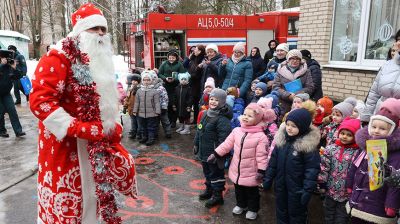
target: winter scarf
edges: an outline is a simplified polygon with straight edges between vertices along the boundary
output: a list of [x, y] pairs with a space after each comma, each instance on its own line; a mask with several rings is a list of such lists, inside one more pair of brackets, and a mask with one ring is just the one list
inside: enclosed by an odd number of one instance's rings
[[234, 63], [235, 64], [239, 63], [242, 59], [242, 58], [246, 56], [243, 54], [243, 55], [239, 57], [235, 57], [234, 53], [231, 58]]

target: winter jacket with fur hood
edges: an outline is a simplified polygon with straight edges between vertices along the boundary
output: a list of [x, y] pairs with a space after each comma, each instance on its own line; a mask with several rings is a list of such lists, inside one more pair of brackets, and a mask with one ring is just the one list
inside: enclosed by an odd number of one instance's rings
[[348, 200], [349, 196], [346, 191], [345, 184], [346, 178], [351, 165], [359, 151], [359, 146], [356, 144], [343, 145], [338, 138], [335, 143], [326, 147], [321, 156], [321, 171], [318, 177], [318, 182], [322, 183], [326, 183], [327, 189], [326, 195], [338, 202], [343, 202]]
[[263, 128], [260, 124], [259, 126], [241, 127], [235, 128], [222, 144], [221, 143], [215, 151], [218, 155], [223, 156], [229, 153], [232, 148], [235, 150], [229, 168], [229, 177], [233, 183], [243, 186], [248, 186], [250, 187], [257, 186], [261, 183], [255, 179], [259, 170], [263, 172], [265, 171], [267, 164], [267, 158], [268, 152], [266, 149], [269, 145], [267, 136], [263, 132]]
[[377, 75], [371, 87], [369, 92], [365, 103], [366, 107], [364, 111], [361, 115], [361, 121], [369, 121], [370, 116], [372, 116], [379, 108], [381, 103], [388, 98], [393, 98], [400, 99], [400, 55], [396, 53], [396, 55], [393, 59], [388, 61], [382, 66]]
[[161, 114], [160, 99], [160, 95], [153, 85], [147, 86], [147, 87], [142, 85], [136, 94], [134, 108], [133, 107], [133, 112], [138, 116], [143, 118], [147, 118], [159, 116]]
[[[287, 65], [287, 61], [280, 63], [278, 68], [276, 76], [274, 80], [273, 89], [278, 91], [279, 93], [280, 104], [281, 104], [285, 113], [289, 112], [291, 108], [292, 102], [289, 98], [290, 94], [307, 93], [311, 96], [314, 90], [313, 80], [310, 71], [307, 67], [307, 63], [302, 63], [297, 71], [293, 73], [289, 70]], [[288, 83], [295, 80], [300, 78], [302, 85], [302, 89], [294, 93], [289, 92], [285, 90], [284, 84]]]
[[[386, 215], [385, 208], [392, 208], [397, 211], [400, 207], [400, 188], [391, 187], [386, 184], [382, 187], [374, 191], [369, 191], [368, 164], [368, 160], [365, 155], [366, 147], [366, 141], [374, 138], [368, 134], [368, 128], [366, 127], [356, 132], [356, 142], [362, 151], [360, 155], [355, 159], [349, 172], [346, 184], [346, 188], [352, 188], [352, 193], [349, 202], [346, 206], [348, 212], [353, 216], [370, 222], [382, 224], [395, 224], [395, 217], [389, 217]], [[386, 164], [395, 169], [400, 169], [400, 129], [396, 129], [392, 134], [386, 138], [387, 143], [388, 157]]]
[[298, 137], [294, 140], [290, 142], [286, 140], [286, 124], [282, 123], [274, 139], [275, 145], [269, 162], [264, 181], [264, 187], [269, 188], [274, 180], [275, 192], [276, 197], [277, 217], [278, 223], [303, 223], [302, 217], [305, 211], [305, 206], [301, 204], [301, 197], [304, 192], [312, 192], [316, 189], [317, 183], [317, 179], [320, 169], [320, 158], [318, 145], [320, 138], [320, 133], [318, 129], [311, 125], [310, 130], [307, 134]]

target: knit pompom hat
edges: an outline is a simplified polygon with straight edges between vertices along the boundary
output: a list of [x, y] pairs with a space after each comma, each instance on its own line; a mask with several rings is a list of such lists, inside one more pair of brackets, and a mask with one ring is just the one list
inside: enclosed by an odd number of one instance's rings
[[190, 77], [190, 74], [187, 72], [183, 73], [179, 73], [178, 76], [179, 81], [183, 81], [181, 80], [186, 79], [186, 81], [189, 81]]
[[299, 134], [297, 135], [302, 135], [306, 133], [310, 130], [310, 127], [312, 119], [311, 115], [307, 110], [303, 108], [298, 108], [300, 109], [296, 109], [290, 112], [289, 113], [286, 119], [286, 123], [289, 121], [291, 121], [296, 125], [299, 130]]
[[215, 89], [213, 89], [210, 94], [209, 99], [213, 98], [211, 97], [217, 98], [219, 103], [217, 108], [215, 109], [219, 109], [223, 107], [226, 103], [227, 94], [226, 93], [224, 90], [217, 88]]
[[263, 97], [267, 92], [267, 88], [268, 88], [266, 83], [262, 82], [258, 82], [256, 85], [256, 88], [260, 88], [261, 89], [263, 93], [262, 92]]
[[245, 42], [239, 42], [235, 44], [233, 48], [233, 51], [238, 51], [243, 53], [244, 55], [245, 53]]
[[213, 50], [217, 53], [218, 53], [218, 46], [215, 44], [211, 44], [213, 43], [209, 44], [208, 44], [205, 49], [207, 52], [208, 49], [212, 49]]
[[273, 99], [271, 98], [262, 97], [258, 100], [257, 104], [261, 106], [264, 109], [272, 109]]
[[300, 93], [296, 95], [295, 96], [295, 97], [299, 98], [303, 101], [301, 102], [304, 102], [310, 99], [310, 97], [308, 93]]
[[399, 123], [400, 119], [400, 99], [391, 98], [387, 98], [383, 103], [381, 103], [379, 111], [373, 116], [371, 116], [368, 128], [369, 133], [371, 134], [372, 125], [372, 121], [375, 120], [381, 120], [391, 124], [391, 128], [389, 134], [389, 135], [392, 134], [395, 129], [398, 128]]
[[141, 75], [141, 80], [143, 81], [144, 78], [150, 78], [148, 79], [153, 80], [154, 75], [156, 75], [156, 73], [152, 70], [146, 70], [142, 72]]
[[334, 106], [333, 109], [339, 110], [343, 117], [344, 118], [348, 117], [352, 115], [353, 109], [357, 104], [357, 99], [353, 97], [348, 97], [342, 102]]
[[207, 79], [205, 83], [204, 87], [210, 87], [214, 89], [215, 87], [215, 82], [213, 78], [211, 77], [207, 78]]
[[264, 110], [256, 103], [250, 103], [245, 109], [245, 110], [250, 109], [248, 110], [252, 110], [254, 111], [255, 119], [255, 124], [257, 124], [261, 122], [262, 120], [263, 122], [264, 116]]
[[330, 115], [332, 112], [333, 105], [333, 101], [327, 96], [322, 97], [324, 98], [320, 98], [317, 102], [317, 106], [318, 104], [321, 105], [324, 109], [324, 114], [326, 115]]
[[355, 133], [361, 128], [361, 123], [359, 119], [356, 119], [348, 117], [344, 119], [338, 128], [338, 136], [340, 132], [340, 131], [344, 129], [350, 131], [355, 137]]
[[301, 50], [295, 49], [293, 49], [289, 51], [286, 56], [286, 59], [289, 60], [294, 57], [296, 57], [300, 59], [302, 59], [302, 55], [300, 51]]
[[288, 52], [289, 52], [289, 45], [288, 47], [287, 43], [283, 43], [279, 44], [276, 48], [276, 50], [282, 50]]

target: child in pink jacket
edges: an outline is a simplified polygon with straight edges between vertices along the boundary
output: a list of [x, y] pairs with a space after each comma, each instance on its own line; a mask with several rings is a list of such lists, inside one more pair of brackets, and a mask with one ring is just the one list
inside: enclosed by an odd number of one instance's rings
[[208, 159], [209, 162], [216, 162], [217, 159], [229, 153], [229, 151], [234, 147], [234, 154], [229, 169], [229, 177], [234, 184], [237, 203], [232, 212], [235, 214], [242, 214], [245, 209], [247, 208], [246, 218], [252, 220], [256, 219], [259, 208], [260, 197], [258, 187], [263, 178], [267, 164], [267, 156], [268, 152], [265, 150], [268, 145], [268, 137], [263, 133], [264, 115], [263, 109], [255, 103], [250, 103], [244, 111], [243, 115], [239, 118], [241, 126], [234, 129], [224, 142], [219, 145], [215, 150], [214, 154], [211, 154]]

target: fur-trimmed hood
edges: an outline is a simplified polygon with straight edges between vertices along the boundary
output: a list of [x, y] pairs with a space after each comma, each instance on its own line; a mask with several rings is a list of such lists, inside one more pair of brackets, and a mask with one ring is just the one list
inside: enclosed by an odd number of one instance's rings
[[[396, 129], [391, 135], [386, 138], [382, 138], [385, 139], [386, 139], [388, 144], [387, 143], [388, 150], [389, 152], [400, 151], [400, 129]], [[364, 127], [357, 132], [355, 136], [356, 142], [358, 145], [362, 150], [366, 150], [366, 141], [374, 139], [373, 137], [369, 135], [368, 131], [368, 127]]]
[[[321, 136], [320, 132], [317, 128], [312, 125], [311, 124], [310, 129], [311, 129], [307, 134], [297, 138], [294, 142], [293, 145], [294, 150], [298, 151], [299, 152], [304, 152], [306, 153], [315, 151], [319, 150], [318, 145], [320, 141], [320, 136]], [[279, 128], [278, 132], [276, 134], [274, 139], [276, 144], [276, 146], [281, 147], [285, 145], [287, 141], [286, 140], [285, 135], [286, 129], [285, 131], [286, 124], [282, 123]]]

